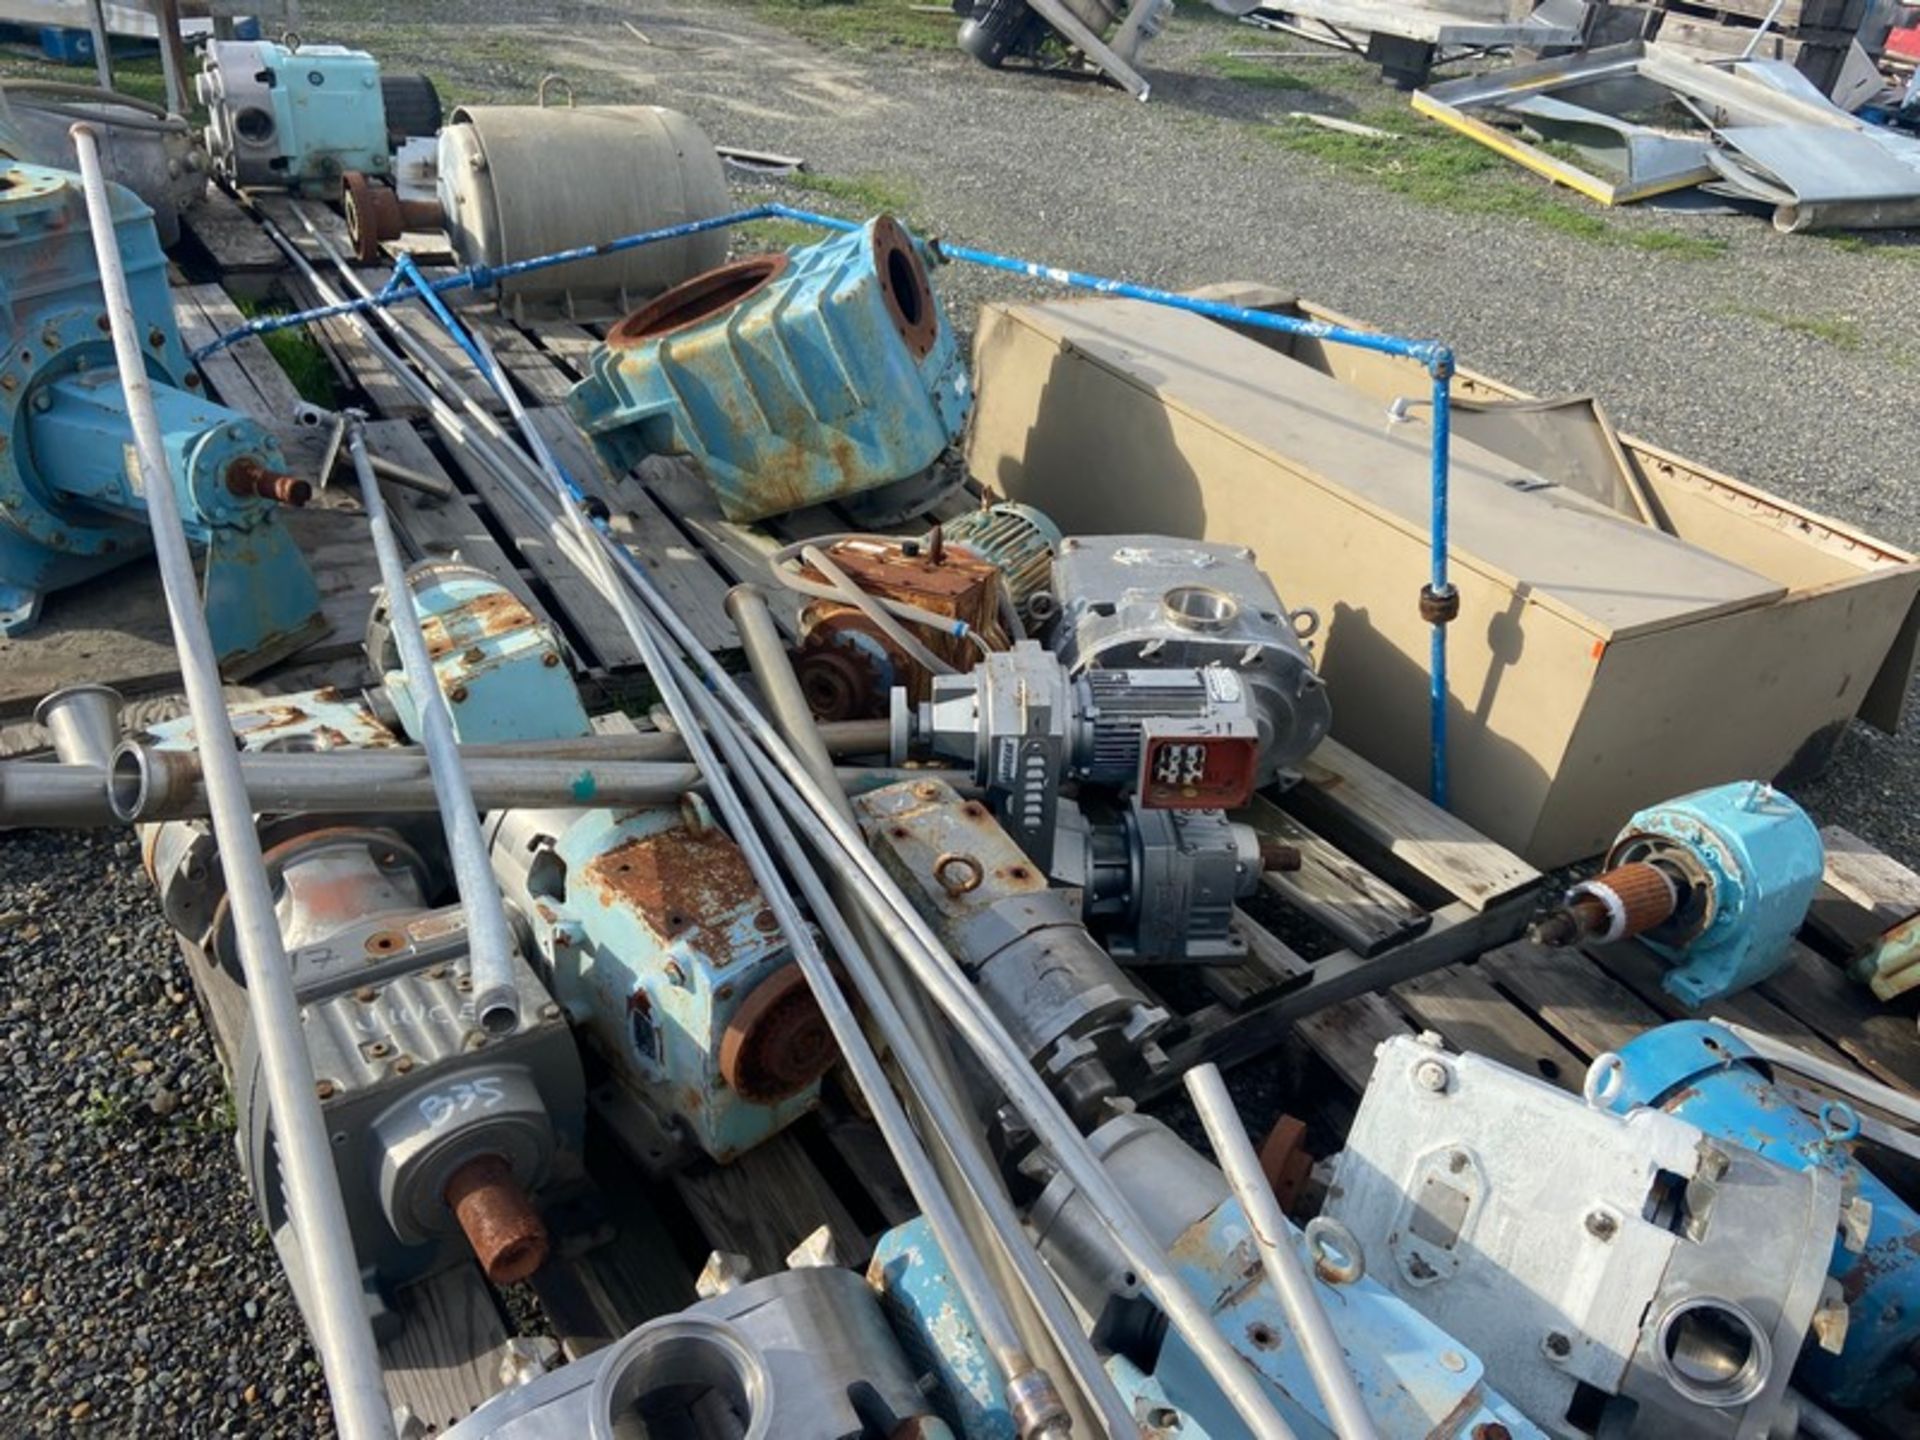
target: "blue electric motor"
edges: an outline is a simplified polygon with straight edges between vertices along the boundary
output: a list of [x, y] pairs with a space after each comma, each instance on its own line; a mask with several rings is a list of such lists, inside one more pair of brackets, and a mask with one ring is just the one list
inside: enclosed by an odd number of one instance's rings
[[[15, 634], [37, 621], [45, 593], [74, 585], [149, 553], [151, 541], [131, 425], [119, 381], [79, 178], [62, 170], [18, 164], [0, 174], [0, 434], [8, 442], [0, 450], [0, 633]], [[256, 670], [326, 633], [318, 592], [297, 545], [277, 519], [275, 501], [301, 503], [310, 487], [286, 475], [279, 447], [256, 423], [199, 395], [176, 329], [152, 212], [129, 191], [110, 184], [117, 239], [135, 312], [145, 341], [148, 373], [179, 508], [190, 539], [208, 548], [202, 595], [217, 654], [229, 675]]]
[[1816, 1121], [1778, 1091], [1765, 1062], [1728, 1030], [1706, 1022], [1682, 1021], [1649, 1030], [1621, 1048], [1618, 1088], [1604, 1092], [1616, 1112], [1644, 1106], [1661, 1108], [1714, 1135], [1801, 1170], [1818, 1166], [1837, 1173], [1871, 1208], [1871, 1225], [1860, 1250], [1836, 1241], [1829, 1272], [1840, 1283], [1850, 1311], [1845, 1344], [1837, 1355], [1809, 1345], [1796, 1370], [1796, 1382], [1835, 1407], [1871, 1408], [1914, 1383], [1920, 1363], [1920, 1216], [1852, 1155], [1859, 1131], [1859, 1120], [1843, 1102], [1831, 1102]]
[[1790, 946], [1824, 874], [1824, 848], [1811, 818], [1788, 797], [1762, 782], [1743, 781], [1702, 790], [1644, 809], [1633, 816], [1612, 845], [1601, 873], [1571, 888], [1559, 909], [1536, 925], [1533, 938], [1544, 943], [1609, 942], [1638, 937], [1675, 964], [1662, 986], [1691, 1008], [1764, 981], [1791, 961]]
[[568, 396], [569, 411], [617, 475], [653, 454], [686, 454], [696, 459], [728, 519], [746, 522], [916, 478], [935, 462], [959, 433], [972, 403], [964, 356], [929, 280], [920, 243], [891, 217], [881, 215], [862, 228], [809, 246], [738, 260], [669, 290], [616, 325], [592, 360], [592, 373]]

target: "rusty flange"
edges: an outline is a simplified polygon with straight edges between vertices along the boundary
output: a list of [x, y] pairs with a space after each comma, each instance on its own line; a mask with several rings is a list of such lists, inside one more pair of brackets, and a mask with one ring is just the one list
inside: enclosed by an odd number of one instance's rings
[[722, 1037], [719, 1054], [720, 1075], [739, 1097], [758, 1103], [774, 1103], [798, 1092], [824, 1074], [838, 1058], [837, 1046], [807, 982], [797, 966], [788, 966], [754, 989], [731, 1018]]

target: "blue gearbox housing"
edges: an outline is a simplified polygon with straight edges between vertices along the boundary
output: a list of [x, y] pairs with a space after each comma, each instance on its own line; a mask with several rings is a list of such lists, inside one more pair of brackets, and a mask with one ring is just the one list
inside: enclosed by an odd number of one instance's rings
[[590, 374], [568, 397], [569, 412], [617, 475], [653, 454], [685, 454], [695, 459], [728, 519], [751, 521], [912, 479], [932, 465], [960, 432], [971, 407], [971, 385], [961, 348], [928, 278], [923, 246], [893, 218], [881, 215], [860, 228], [808, 246], [739, 260], [677, 286], [622, 320], [593, 355]]
[[[591, 734], [590, 723], [556, 635], [507, 588], [486, 571], [461, 561], [427, 561], [413, 566], [406, 575], [428, 652], [458, 740], [467, 744], [576, 738]], [[423, 736], [420, 701], [405, 674], [391, 633], [387, 598], [382, 591], [371, 613], [365, 649], [402, 728], [416, 740]]]
[[1870, 1408], [1898, 1395], [1920, 1376], [1920, 1216], [1853, 1156], [1860, 1120], [1843, 1101], [1829, 1101], [1814, 1118], [1776, 1087], [1767, 1063], [1730, 1031], [1705, 1021], [1678, 1021], [1647, 1031], [1619, 1049], [1619, 1082], [1606, 1096], [1611, 1108], [1621, 1113], [1643, 1105], [1664, 1110], [1711, 1134], [1795, 1169], [1823, 1168], [1840, 1176], [1847, 1189], [1872, 1208], [1864, 1245], [1848, 1248], [1858, 1235], [1836, 1240], [1829, 1268], [1849, 1306], [1845, 1341], [1836, 1354], [1808, 1345], [1795, 1372], [1795, 1382], [1837, 1408]]
[[1765, 783], [1744, 780], [1699, 791], [1643, 809], [1629, 820], [1607, 855], [1608, 871], [1640, 861], [1663, 871], [1674, 885], [1678, 901], [1672, 915], [1640, 937], [1675, 965], [1662, 985], [1691, 1008], [1759, 983], [1790, 962], [1792, 942], [1819, 885], [1824, 867], [1824, 850], [1816, 825], [1794, 801]]
[[[37, 621], [46, 593], [83, 582], [151, 552], [144, 488], [116, 364], [80, 181], [67, 171], [20, 164], [0, 173], [0, 463], [0, 633], [15, 634]], [[217, 655], [229, 675], [257, 670], [326, 632], [318, 591], [299, 549], [278, 520], [275, 501], [301, 502], [310, 488], [286, 475], [279, 447], [255, 422], [200, 395], [177, 333], [152, 211], [128, 190], [109, 185], [116, 235], [140, 332], [172, 482], [188, 537], [208, 550], [202, 593]]]
[[829, 1030], [737, 845], [711, 821], [702, 802], [691, 796], [684, 804], [631, 811], [509, 811], [488, 818], [491, 855], [503, 892], [525, 921], [544, 960], [550, 987], [576, 1026], [588, 1035], [624, 1095], [640, 1102], [620, 1112], [638, 1153], [655, 1166], [678, 1164], [688, 1141], [717, 1162], [732, 1160], [816, 1107], [822, 1077], [839, 1055]]

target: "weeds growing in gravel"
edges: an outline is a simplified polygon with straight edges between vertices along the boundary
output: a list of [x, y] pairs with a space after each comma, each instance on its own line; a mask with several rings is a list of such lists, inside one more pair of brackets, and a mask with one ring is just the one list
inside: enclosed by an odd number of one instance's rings
[[912, 9], [907, 0], [734, 0], [757, 12], [758, 17], [809, 39], [866, 48], [887, 47], [926, 50], [949, 50], [954, 47], [958, 18], [951, 11], [932, 13]]
[[129, 1113], [127, 1102], [122, 1098], [96, 1089], [89, 1092], [87, 1102], [81, 1112], [82, 1119], [87, 1125], [103, 1128], [117, 1128], [127, 1123]]
[[869, 214], [887, 213], [902, 217], [917, 205], [917, 196], [911, 182], [899, 177], [876, 174], [853, 176], [838, 176], [798, 171], [782, 178], [787, 185], [843, 201]]
[[1846, 316], [1786, 313], [1750, 306], [1729, 306], [1722, 312], [1732, 316], [1755, 320], [1786, 332], [1819, 340], [1839, 350], [1853, 352], [1861, 350], [1867, 342], [1866, 333], [1858, 321]]
[[1597, 210], [1558, 199], [1549, 184], [1514, 170], [1510, 163], [1474, 141], [1425, 129], [1411, 111], [1383, 107], [1362, 112], [1354, 119], [1389, 134], [1373, 136], [1329, 129], [1305, 122], [1256, 127], [1262, 138], [1294, 153], [1309, 155], [1346, 174], [1436, 208], [1463, 214], [1506, 216], [1526, 220], [1591, 243], [1624, 246], [1687, 259], [1715, 258], [1727, 252], [1725, 240], [1670, 230], [1617, 226]]

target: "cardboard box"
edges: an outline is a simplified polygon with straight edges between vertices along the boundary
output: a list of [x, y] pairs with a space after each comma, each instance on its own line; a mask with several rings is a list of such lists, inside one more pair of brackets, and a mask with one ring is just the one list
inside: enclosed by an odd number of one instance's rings
[[[1525, 392], [1464, 372], [1454, 383], [1459, 408], [1452, 466], [1451, 562], [1462, 610], [1449, 632], [1452, 809], [1489, 836], [1545, 867], [1597, 854], [1636, 807], [1707, 784], [1743, 777], [1794, 779], [1818, 770], [1855, 714], [1889, 731], [1898, 724], [1914, 662], [1920, 569], [1905, 552], [1629, 437], [1615, 436], [1591, 401], [1515, 406]], [[1102, 299], [984, 307], [975, 345], [976, 406], [967, 458], [980, 483], [1049, 512], [1068, 533], [1154, 532], [1249, 544], [1290, 607], [1312, 607], [1323, 618], [1317, 654], [1333, 700], [1335, 736], [1372, 762], [1423, 790], [1428, 770], [1427, 627], [1416, 606], [1428, 573], [1429, 411], [1389, 417], [1395, 397], [1425, 398], [1430, 383], [1417, 363], [1289, 336], [1253, 339], [1198, 316], [1140, 302]], [[1294, 313], [1348, 322], [1298, 304]]]

